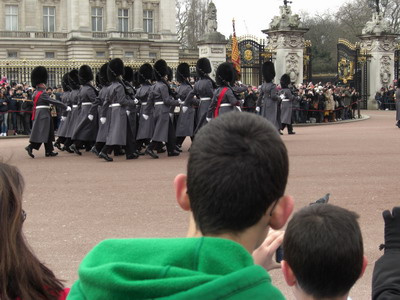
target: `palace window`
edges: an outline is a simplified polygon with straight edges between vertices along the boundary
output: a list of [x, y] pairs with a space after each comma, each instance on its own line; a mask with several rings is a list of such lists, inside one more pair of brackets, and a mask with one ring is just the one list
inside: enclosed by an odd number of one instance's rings
[[102, 32], [103, 30], [103, 8], [101, 7], [92, 7], [91, 11], [92, 15], [92, 31], [95, 32]]
[[18, 52], [16, 51], [7, 51], [7, 58], [12, 59], [17, 59], [18, 57]]
[[129, 13], [128, 9], [118, 9], [118, 30], [121, 32], [128, 32], [129, 30]]
[[55, 57], [55, 52], [45, 52], [45, 58], [48, 59], [54, 59]]
[[52, 6], [44, 6], [43, 9], [43, 31], [46, 32], [55, 32], [55, 12], [56, 8]]
[[153, 33], [153, 11], [151, 10], [144, 10], [143, 13], [143, 28], [145, 32], [149, 33]]
[[5, 8], [5, 29], [8, 31], [18, 31], [18, 6], [16, 5], [6, 5]]

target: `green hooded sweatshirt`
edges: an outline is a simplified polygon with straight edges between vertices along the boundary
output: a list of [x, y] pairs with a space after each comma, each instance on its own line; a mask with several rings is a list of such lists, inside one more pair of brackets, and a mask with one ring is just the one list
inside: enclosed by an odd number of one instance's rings
[[98, 300], [105, 299], [172, 299], [176, 300], [185, 299], [271, 299], [278, 300], [284, 298], [280, 291], [272, 285], [270, 276], [262, 267], [254, 264], [252, 256], [239, 244], [227, 239], [203, 237], [199, 238], [155, 239], [122, 239], [106, 240], [97, 245], [84, 259], [79, 268], [79, 280], [74, 284], [68, 297], [69, 300], [82, 299]]

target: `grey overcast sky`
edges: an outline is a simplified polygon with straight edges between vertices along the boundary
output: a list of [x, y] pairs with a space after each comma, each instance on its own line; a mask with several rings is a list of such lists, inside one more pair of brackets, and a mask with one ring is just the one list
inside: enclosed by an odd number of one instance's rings
[[[227, 39], [232, 32], [232, 19], [234, 18], [236, 22], [236, 33], [238, 37], [245, 34], [251, 34], [260, 37], [266, 36], [260, 30], [268, 29], [269, 24], [274, 16], [279, 14], [279, 6], [283, 6], [283, 0], [246, 0], [242, 1], [224, 0], [213, 0], [217, 9], [218, 29]], [[352, 0], [335, 0], [331, 1], [327, 0], [293, 0], [292, 6], [292, 12], [301, 15], [299, 11], [308, 11], [310, 14], [323, 13], [329, 10], [330, 13], [335, 13], [341, 5]]]

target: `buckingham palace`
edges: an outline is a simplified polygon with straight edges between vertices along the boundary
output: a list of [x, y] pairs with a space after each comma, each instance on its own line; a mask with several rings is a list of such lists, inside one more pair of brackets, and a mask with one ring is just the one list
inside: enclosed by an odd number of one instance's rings
[[175, 0], [157, 0], [153, 1], [139, 0], [0, 0], [0, 60], [36, 60], [79, 61], [102, 60], [118, 57], [128, 61], [153, 61], [163, 57], [168, 63], [177, 63], [179, 59], [179, 45], [176, 34], [175, 13]]

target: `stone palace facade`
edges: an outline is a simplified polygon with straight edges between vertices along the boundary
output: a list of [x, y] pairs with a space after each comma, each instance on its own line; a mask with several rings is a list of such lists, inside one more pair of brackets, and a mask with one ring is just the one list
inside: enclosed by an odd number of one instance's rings
[[119, 57], [125, 60], [140, 61], [153, 61], [162, 58], [171, 63], [177, 63], [179, 59], [179, 45], [176, 33], [175, 0], [0, 0], [0, 60], [58, 60], [79, 61], [102, 60]]

